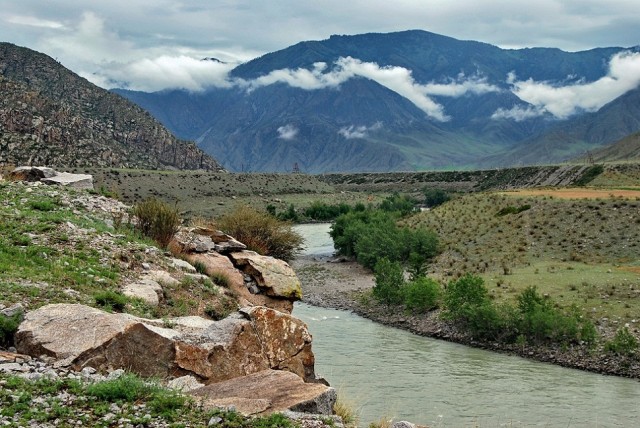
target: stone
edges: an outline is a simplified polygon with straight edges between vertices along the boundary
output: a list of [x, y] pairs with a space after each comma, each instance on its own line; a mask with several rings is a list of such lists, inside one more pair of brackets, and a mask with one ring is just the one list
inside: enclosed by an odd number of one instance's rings
[[302, 295], [300, 282], [297, 276], [291, 267], [284, 261], [268, 256], [259, 255], [254, 251], [244, 251], [231, 253], [229, 256], [235, 266], [239, 268], [244, 272], [252, 276], [256, 281], [258, 286], [265, 289], [267, 295], [285, 298], [289, 299], [293, 301], [301, 299]]
[[152, 306], [158, 306], [163, 296], [163, 290], [159, 283], [149, 278], [125, 285], [122, 289], [123, 294], [129, 297], [142, 299], [146, 303]]
[[297, 376], [289, 372], [273, 370], [265, 370], [239, 378], [210, 385], [188, 392], [199, 400], [207, 409], [228, 407], [232, 403], [240, 413], [247, 415], [264, 415], [288, 410], [328, 415], [332, 414], [337, 395], [334, 389], [325, 385], [304, 382]]
[[75, 174], [63, 172], [59, 172], [54, 176], [41, 179], [41, 182], [51, 185], [57, 185], [66, 186], [77, 189], [93, 190], [93, 176], [86, 174]]
[[40, 181], [41, 179], [54, 177], [57, 173], [51, 168], [46, 167], [28, 166], [22, 166], [16, 168], [7, 175], [8, 180], [12, 180], [34, 182]]
[[406, 421], [396, 421], [398, 422], [394, 422], [391, 428], [416, 428], [416, 425], [410, 422]]
[[3, 308], [0, 312], [0, 315], [7, 317], [11, 317], [18, 316], [22, 318], [24, 314], [24, 307], [21, 303], [17, 303], [7, 308]]
[[258, 336], [262, 339], [263, 351], [269, 359], [269, 366], [274, 369], [287, 370], [296, 374], [307, 382], [315, 382], [316, 378], [314, 368], [315, 358], [311, 349], [312, 337], [308, 330], [307, 325], [302, 321], [288, 314], [283, 313], [264, 307], [242, 308], [241, 312], [248, 316]]
[[90, 367], [104, 373], [122, 368], [142, 375], [165, 378], [191, 375], [205, 384], [215, 383], [268, 369], [288, 370], [304, 380], [314, 382], [314, 357], [311, 351], [311, 337], [304, 323], [287, 314], [264, 307], [248, 307], [220, 321], [212, 321], [197, 317], [183, 317], [172, 320], [146, 320], [126, 314], [113, 314], [78, 304], [51, 304], [28, 313], [15, 335], [18, 352], [32, 356], [47, 356], [55, 359], [54, 366], [71, 368], [78, 371]]
[[197, 271], [195, 267], [188, 262], [181, 259], [173, 258], [171, 258], [170, 261], [171, 265], [175, 268], [186, 272], [192, 273], [196, 273]]
[[205, 266], [205, 271], [208, 276], [215, 279], [216, 275], [221, 275], [225, 277], [227, 281], [226, 285], [238, 298], [240, 306], [265, 306], [283, 312], [291, 313], [293, 307], [293, 303], [287, 299], [276, 298], [263, 294], [254, 294], [245, 286], [244, 275], [233, 264], [229, 258], [214, 252], [205, 254], [191, 254], [186, 256], [192, 264], [199, 263]]
[[199, 382], [195, 377], [190, 375], [180, 377], [176, 378], [168, 382], [167, 386], [171, 388], [179, 390], [184, 392], [194, 390], [205, 386], [204, 384]]
[[166, 271], [162, 270], [149, 270], [146, 275], [151, 279], [161, 284], [168, 286], [173, 286], [179, 284], [180, 281], [172, 277], [170, 273]]
[[175, 371], [176, 367], [172, 363], [174, 352], [172, 338], [177, 335], [166, 329], [143, 324], [140, 320], [126, 314], [111, 314], [82, 305], [74, 304], [54, 304], [44, 306], [27, 314], [15, 335], [16, 346], [19, 352], [33, 356], [47, 355], [56, 359], [55, 366], [69, 366], [76, 371], [88, 366], [104, 371], [113, 368], [124, 368], [145, 376], [167, 376]]

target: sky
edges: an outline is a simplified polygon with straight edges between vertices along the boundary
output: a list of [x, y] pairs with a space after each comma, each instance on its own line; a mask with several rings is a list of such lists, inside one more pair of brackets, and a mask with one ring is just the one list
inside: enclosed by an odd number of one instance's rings
[[[323, 40], [334, 34], [354, 34], [420, 29], [460, 39], [481, 41], [505, 48], [554, 47], [569, 51], [585, 50], [597, 47], [631, 47], [640, 45], [640, 8], [637, 0], [540, 0], [523, 2], [518, 0], [313, 0], [235, 0], [54, 0], [0, 0], [0, 40], [37, 50], [57, 59], [64, 66], [102, 87], [126, 87], [139, 90], [153, 91], [176, 87], [196, 91], [211, 86], [228, 87], [240, 84], [248, 89], [283, 81], [310, 90], [338, 84], [357, 75], [371, 78], [405, 96], [436, 120], [445, 121], [449, 117], [430, 96], [442, 92], [456, 96], [470, 92], [477, 93], [496, 90], [479, 76], [453, 80], [444, 86], [438, 82], [414, 82], [408, 69], [386, 70], [354, 58], [341, 58], [342, 64], [319, 64], [317, 70], [283, 70], [258, 82], [231, 82], [226, 74], [237, 64], [306, 40]], [[640, 56], [613, 61], [606, 81], [565, 89], [543, 82], [519, 81], [512, 76], [513, 92], [532, 105], [526, 109], [496, 112], [499, 117], [524, 118], [543, 113], [565, 118], [578, 110], [594, 110], [612, 96], [633, 88], [640, 80]], [[216, 58], [222, 61], [202, 61], [203, 58]]]

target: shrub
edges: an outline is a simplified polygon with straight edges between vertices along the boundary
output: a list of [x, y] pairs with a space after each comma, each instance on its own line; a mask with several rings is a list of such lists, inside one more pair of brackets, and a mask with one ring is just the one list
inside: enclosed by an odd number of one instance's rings
[[510, 206], [508, 206], [503, 208], [498, 211], [497, 216], [503, 216], [511, 214], [518, 214], [525, 211], [529, 210], [532, 206], [530, 204], [526, 204], [518, 207]]
[[0, 314], [0, 347], [5, 348], [13, 345], [14, 339], [15, 334], [18, 329], [21, 319], [21, 315], [17, 314], [11, 317], [6, 316]]
[[359, 263], [368, 268], [373, 269], [378, 261], [383, 258], [404, 263], [409, 263], [416, 274], [422, 272], [422, 266], [437, 253], [437, 236], [432, 232], [425, 229], [417, 229], [401, 228], [397, 226], [395, 217], [390, 213], [378, 210], [369, 210], [365, 211], [352, 211], [337, 218], [331, 228], [330, 234], [334, 241], [334, 246], [339, 253], [346, 256], [355, 256]]
[[93, 295], [96, 305], [107, 311], [115, 311], [119, 312], [123, 311], [129, 299], [124, 295], [122, 293], [111, 290], [105, 290], [97, 293]]
[[426, 277], [420, 276], [407, 283], [403, 290], [404, 298], [404, 302], [408, 309], [423, 312], [429, 311], [438, 307], [441, 294], [440, 286], [436, 281]]
[[637, 350], [639, 346], [638, 340], [631, 333], [626, 326], [617, 331], [613, 339], [605, 343], [605, 350], [610, 353], [627, 356], [633, 355]]
[[411, 197], [395, 193], [388, 197], [381, 203], [379, 207], [382, 211], [389, 212], [396, 212], [403, 216], [407, 215], [415, 211], [416, 211], [416, 205], [417, 201]]
[[481, 306], [489, 303], [488, 292], [481, 277], [467, 274], [456, 280], [450, 282], [447, 286], [443, 298], [446, 309], [446, 315], [454, 320], [466, 321], [470, 314], [472, 308]]
[[311, 205], [304, 210], [304, 215], [310, 219], [318, 221], [328, 221], [336, 218], [340, 215], [348, 213], [352, 209], [349, 205], [345, 203], [330, 205], [320, 201], [314, 201]]
[[389, 304], [399, 304], [403, 302], [402, 288], [404, 284], [404, 273], [402, 267], [399, 263], [390, 261], [386, 257], [377, 262], [374, 269], [375, 277], [375, 285], [373, 289], [373, 294], [375, 298], [381, 302]]
[[162, 247], [166, 247], [177, 231], [180, 223], [180, 219], [176, 208], [172, 208], [167, 204], [155, 198], [150, 198], [134, 206], [131, 213], [137, 218], [137, 222], [135, 226], [142, 234], [154, 240]]
[[450, 200], [450, 195], [446, 192], [444, 190], [438, 189], [425, 188], [423, 193], [425, 197], [424, 204], [428, 207], [432, 208], [440, 205]]
[[303, 241], [302, 236], [293, 230], [291, 224], [277, 219], [267, 213], [257, 211], [247, 206], [239, 206], [231, 212], [224, 215], [217, 220], [217, 224], [220, 229], [242, 242], [250, 249], [263, 255], [267, 255], [288, 261], [292, 259], [300, 247]]

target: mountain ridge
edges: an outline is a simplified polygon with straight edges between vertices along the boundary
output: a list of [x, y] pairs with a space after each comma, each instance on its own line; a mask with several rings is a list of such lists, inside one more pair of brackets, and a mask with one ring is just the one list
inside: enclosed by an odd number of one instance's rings
[[146, 111], [122, 97], [98, 87], [60, 65], [57, 61], [41, 53], [8, 43], [0, 43], [0, 85], [2, 96], [0, 100], [0, 165], [34, 164], [61, 167], [95, 166], [145, 168], [201, 169], [211, 171], [223, 171], [222, 166], [193, 143], [178, 139]]
[[[597, 48], [579, 52], [565, 52], [556, 48], [503, 49], [482, 42], [464, 41], [419, 30], [393, 33], [373, 33], [350, 36], [333, 36], [323, 41], [305, 41], [242, 64], [231, 71], [229, 80], [237, 85], [229, 89], [214, 88], [204, 92], [169, 91], [150, 93], [114, 90], [149, 110], [178, 135], [195, 139], [204, 151], [220, 154], [222, 163], [231, 170], [244, 171], [249, 164], [252, 171], [284, 172], [296, 165], [309, 173], [470, 168], [560, 162], [609, 143], [640, 129], [640, 125], [624, 107], [622, 97], [607, 104], [609, 116], [602, 116], [600, 138], [588, 138], [581, 116], [593, 121], [600, 113], [587, 113], [560, 120], [548, 112], [520, 120], [496, 117], [497, 112], [518, 108], [525, 111], [535, 108], [513, 92], [513, 79], [571, 86], [595, 82], [609, 72], [609, 62], [615, 54], [640, 48]], [[175, 113], [180, 110], [192, 112], [183, 122]], [[606, 130], [613, 122], [615, 131]], [[569, 137], [574, 127], [576, 136]]]

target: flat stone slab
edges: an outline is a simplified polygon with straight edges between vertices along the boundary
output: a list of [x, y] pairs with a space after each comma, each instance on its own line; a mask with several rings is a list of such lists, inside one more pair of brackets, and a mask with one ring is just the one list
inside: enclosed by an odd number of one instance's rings
[[75, 174], [63, 172], [58, 172], [55, 176], [41, 179], [41, 182], [48, 184], [59, 185], [66, 186], [78, 189], [93, 189], [93, 179], [92, 175], [84, 174]]
[[253, 374], [210, 385], [188, 392], [202, 402], [206, 408], [223, 408], [232, 405], [240, 412], [246, 415], [267, 414], [289, 410], [310, 413], [332, 415], [337, 395], [334, 389], [325, 385], [317, 383], [306, 383], [298, 376], [287, 371], [265, 370]]

